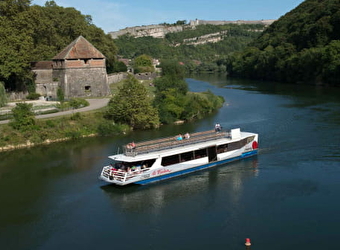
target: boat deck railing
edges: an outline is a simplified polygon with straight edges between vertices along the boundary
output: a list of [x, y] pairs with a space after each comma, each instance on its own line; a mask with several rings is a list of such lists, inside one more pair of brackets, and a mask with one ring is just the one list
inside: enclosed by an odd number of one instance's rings
[[176, 137], [169, 137], [160, 139], [152, 140], [145, 141], [136, 143], [134, 148], [130, 148], [128, 145], [124, 146], [124, 154], [128, 156], [135, 156], [139, 154], [143, 154], [163, 150], [179, 147], [191, 144], [199, 143], [209, 141], [215, 140], [223, 138], [230, 138], [230, 132], [225, 131], [215, 132], [215, 130], [211, 130], [207, 131], [199, 132], [191, 134], [189, 139], [184, 138], [181, 140], [177, 140]]
[[111, 180], [119, 181], [120, 182], [124, 182], [130, 179], [139, 175], [143, 174], [144, 172], [149, 170], [149, 168], [143, 169], [134, 170], [124, 171], [120, 170], [116, 170], [109, 166], [107, 166], [103, 168], [102, 175], [103, 176]]

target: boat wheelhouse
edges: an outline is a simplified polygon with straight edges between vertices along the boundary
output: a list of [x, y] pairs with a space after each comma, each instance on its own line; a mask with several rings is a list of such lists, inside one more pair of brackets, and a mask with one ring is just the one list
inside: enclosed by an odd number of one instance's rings
[[247, 132], [241, 132], [240, 127], [229, 131], [218, 131], [212, 130], [194, 133], [183, 138], [171, 137], [152, 140], [136, 143], [130, 143], [123, 147], [123, 153], [109, 156], [114, 162], [108, 166], [104, 166], [99, 178], [109, 183], [118, 185], [137, 184], [146, 184], [190, 173], [232, 161], [237, 160], [256, 155], [258, 151], [258, 134]]

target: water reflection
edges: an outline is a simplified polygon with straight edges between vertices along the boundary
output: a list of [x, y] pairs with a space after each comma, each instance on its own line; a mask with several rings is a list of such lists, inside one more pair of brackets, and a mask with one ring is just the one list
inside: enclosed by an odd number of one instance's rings
[[185, 199], [197, 195], [205, 195], [210, 193], [209, 197], [213, 200], [214, 194], [214, 190], [222, 186], [227, 186], [225, 191], [235, 203], [242, 193], [244, 182], [250, 178], [257, 177], [259, 173], [258, 166], [258, 156], [255, 157], [219, 166], [213, 169], [199, 172], [189, 175], [175, 178], [160, 182], [143, 186], [139, 186], [135, 185], [122, 187], [111, 185], [105, 185], [101, 187], [104, 192], [110, 199], [114, 207], [120, 209], [125, 212], [137, 213], [144, 212], [151, 209], [153, 213], [157, 214], [162, 208], [179, 199]]

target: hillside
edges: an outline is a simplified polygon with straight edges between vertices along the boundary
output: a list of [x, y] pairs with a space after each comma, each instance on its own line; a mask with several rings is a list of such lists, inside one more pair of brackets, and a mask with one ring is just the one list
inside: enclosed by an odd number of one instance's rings
[[296, 83], [321, 84], [340, 85], [340, 1], [336, 0], [306, 0], [294, 9], [269, 26], [254, 42], [241, 53], [237, 53], [231, 57], [228, 66], [228, 70], [231, 75], [236, 75], [256, 79], [270, 80]]
[[188, 25], [184, 23], [180, 25], [176, 24], [171, 24], [173, 25], [168, 24], [150, 25], [130, 27], [125, 28], [118, 31], [109, 32], [109, 36], [110, 34], [113, 39], [117, 39], [120, 35], [121, 36], [128, 34], [134, 38], [150, 36], [156, 38], [164, 38], [168, 33], [172, 33], [181, 32], [185, 30], [191, 29], [195, 29], [199, 25], [214, 25], [237, 24], [252, 24], [269, 25], [276, 20], [262, 20], [246, 21], [242, 20], [234, 21], [211, 21], [201, 20], [195, 19], [197, 20], [191, 20]]
[[[221, 25], [213, 24], [205, 24], [203, 25], [196, 25], [194, 29], [190, 28], [185, 29], [179, 32], [175, 32], [167, 33], [164, 38], [155, 38], [150, 36], [134, 38], [131, 34], [123, 35], [114, 40], [118, 48], [118, 55], [124, 58], [134, 58], [142, 54], [146, 54], [158, 59], [174, 59], [182, 62], [192, 71], [197, 65], [198, 61], [206, 64], [210, 64], [209, 68], [215, 70], [226, 69], [221, 63], [228, 54], [242, 49], [261, 33], [266, 28], [266, 24], [225, 24]], [[219, 60], [219, 66], [215, 63]]]

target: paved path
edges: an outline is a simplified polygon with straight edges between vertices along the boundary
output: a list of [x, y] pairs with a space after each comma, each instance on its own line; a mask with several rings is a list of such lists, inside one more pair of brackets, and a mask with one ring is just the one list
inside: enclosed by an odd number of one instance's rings
[[[71, 110], [54, 113], [48, 114], [34, 116], [38, 119], [48, 118], [66, 115], [73, 114], [77, 112], [82, 112], [94, 110], [104, 107], [107, 105], [110, 99], [111, 98], [102, 98], [100, 99], [86, 99], [89, 103], [90, 104], [89, 106], [74, 110]], [[4, 124], [9, 122], [9, 120], [3, 120], [5, 121], [0, 121], [0, 124]]]

